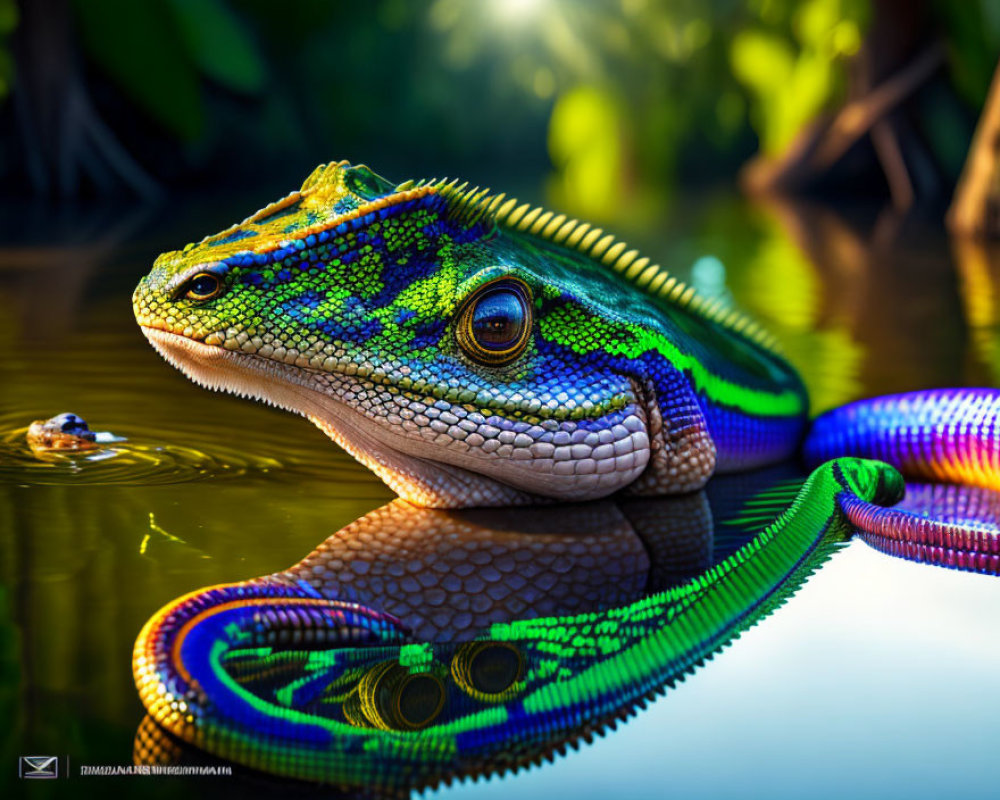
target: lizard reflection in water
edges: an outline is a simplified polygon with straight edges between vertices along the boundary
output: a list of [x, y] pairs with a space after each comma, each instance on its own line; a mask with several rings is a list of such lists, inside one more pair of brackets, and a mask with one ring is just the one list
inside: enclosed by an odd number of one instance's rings
[[[612, 501], [547, 509], [451, 511], [420, 509], [398, 500], [369, 514], [335, 534], [293, 568], [263, 578], [196, 592], [169, 605], [148, 623], [140, 637], [134, 667], [144, 703], [159, 725], [147, 719], [137, 734], [135, 758], [142, 764], [178, 758], [179, 738], [211, 753], [271, 774], [394, 792], [438, 783], [449, 776], [497, 772], [533, 762], [624, 718], [782, 603], [829, 554], [847, 542], [853, 530], [837, 506], [847, 494], [885, 503], [899, 493], [890, 475], [867, 462], [848, 459], [816, 470], [808, 479], [782, 469], [717, 478], [700, 492], [682, 497]], [[967, 490], [954, 487], [950, 502], [957, 511]], [[972, 498], [971, 514], [983, 511], [979, 494]]]
[[[370, 732], [436, 730], [465, 721], [485, 709], [497, 709], [600, 659], [598, 650], [578, 646], [578, 654], [548, 652], [545, 641], [478, 639], [482, 631], [533, 618], [555, 619], [597, 614], [635, 602], [702, 574], [720, 555], [742, 542], [740, 534], [726, 530], [717, 544], [708, 494], [700, 492], [685, 497], [611, 502], [542, 509], [480, 509], [461, 511], [426, 510], [398, 500], [374, 511], [336, 533], [293, 568], [254, 582], [257, 587], [282, 586], [294, 593], [358, 601], [396, 617], [408, 643], [400, 647], [343, 647], [332, 650], [316, 648], [336, 645], [336, 635], [303, 640], [303, 631], [277, 624], [266, 632], [261, 646], [235, 648], [222, 654], [220, 664], [239, 686], [263, 700]], [[147, 722], [136, 741], [139, 760], [154, 760], [171, 747]], [[437, 763], [438, 775], [499, 754], [491, 747]], [[559, 744], [543, 737], [519, 756], [519, 761], [534, 757]], [[388, 770], [386, 776], [401, 784], [420, 779], [420, 775]], [[516, 742], [496, 740], [493, 744], [517, 748]]]

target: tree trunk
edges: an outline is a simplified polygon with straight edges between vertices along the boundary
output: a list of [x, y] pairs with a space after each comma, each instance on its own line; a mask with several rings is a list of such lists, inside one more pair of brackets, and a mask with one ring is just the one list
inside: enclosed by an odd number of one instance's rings
[[21, 0], [21, 23], [14, 36], [15, 80], [13, 96], [26, 177], [36, 195], [66, 199], [78, 197], [88, 188], [106, 196], [127, 190], [146, 199], [155, 199], [161, 193], [158, 185], [132, 158], [101, 118], [92, 104], [82, 74], [74, 39], [72, 11], [68, 0]]
[[977, 125], [968, 156], [947, 217], [948, 228], [954, 233], [975, 236], [1000, 238], [1000, 64], [998, 64], [987, 100]]
[[[873, 179], [884, 178], [894, 205], [903, 211], [918, 202], [928, 202], [940, 193], [942, 180], [921, 136], [908, 119], [907, 109], [913, 98], [936, 75], [945, 62], [946, 50], [935, 26], [927, 0], [872, 0], [873, 18], [861, 50], [848, 70], [848, 99], [835, 113], [824, 115], [807, 125], [788, 149], [777, 158], [757, 157], [744, 167], [740, 177], [742, 186], [751, 193], [807, 192], [860, 183], [869, 188]], [[865, 138], [871, 142], [871, 153], [852, 153]]]

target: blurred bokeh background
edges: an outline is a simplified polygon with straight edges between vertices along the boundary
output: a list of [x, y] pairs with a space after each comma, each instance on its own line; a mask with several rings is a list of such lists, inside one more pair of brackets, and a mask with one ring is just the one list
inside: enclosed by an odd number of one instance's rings
[[384, 0], [348, 3], [319, 0], [0, 0], [0, 174], [5, 193], [21, 197], [80, 198], [131, 194], [146, 199], [222, 186], [234, 189], [282, 180], [289, 189], [318, 162], [342, 158], [367, 163], [392, 178], [460, 174], [476, 183], [502, 174], [507, 184], [533, 185], [542, 175], [548, 203], [598, 221], [649, 220], [664, 212], [685, 188], [740, 180], [745, 188], [891, 200], [898, 206], [946, 207], [962, 168], [1000, 51], [1000, 5], [993, 0], [476, 0]]

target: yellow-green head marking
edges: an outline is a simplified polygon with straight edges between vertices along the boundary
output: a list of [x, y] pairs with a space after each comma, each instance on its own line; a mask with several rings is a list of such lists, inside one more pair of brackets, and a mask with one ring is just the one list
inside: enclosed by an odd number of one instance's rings
[[801, 430], [806, 403], [798, 378], [744, 319], [705, 305], [684, 286], [597, 228], [443, 180], [395, 185], [366, 168], [342, 163], [321, 166], [293, 193], [226, 231], [160, 257], [134, 292], [135, 316], [153, 345], [172, 363], [202, 385], [255, 397], [307, 416], [405, 498], [422, 505], [486, 505], [600, 497], [625, 488], [642, 493], [680, 492], [702, 485], [717, 467], [734, 468], [775, 460], [793, 451]]

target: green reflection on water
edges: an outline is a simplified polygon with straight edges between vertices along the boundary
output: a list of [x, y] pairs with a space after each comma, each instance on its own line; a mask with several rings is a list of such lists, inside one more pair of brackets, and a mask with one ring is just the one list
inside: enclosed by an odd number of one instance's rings
[[[9, 764], [26, 751], [71, 754], [74, 763], [129, 763], [134, 728], [142, 713], [131, 680], [131, 649], [136, 633], [149, 615], [168, 600], [204, 585], [253, 577], [296, 562], [326, 535], [391, 498], [391, 492], [307, 422], [260, 405], [211, 394], [190, 384], [150, 349], [133, 324], [128, 291], [104, 291], [105, 281], [97, 280], [75, 299], [74, 320], [49, 341], [45, 335], [47, 303], [33, 303], [24, 278], [42, 278], [0, 272], [0, 317], [9, 323], [0, 346], [0, 670], [3, 680], [0, 709], [13, 723], [3, 738]], [[118, 457], [95, 462], [82, 458], [37, 462], [15, 430], [65, 409], [75, 409], [98, 429], [128, 437]], [[27, 312], [43, 336], [8, 326]], [[147, 268], [137, 262], [128, 270], [136, 277]]]

